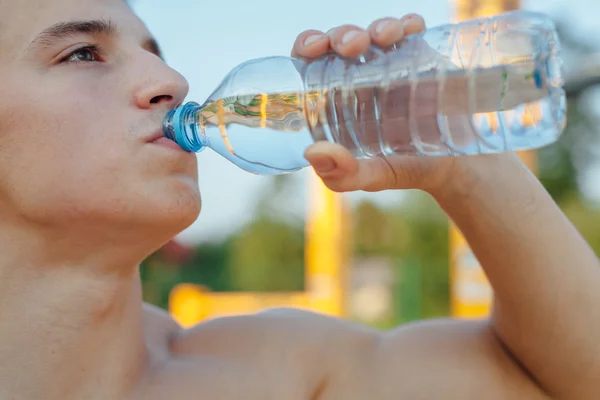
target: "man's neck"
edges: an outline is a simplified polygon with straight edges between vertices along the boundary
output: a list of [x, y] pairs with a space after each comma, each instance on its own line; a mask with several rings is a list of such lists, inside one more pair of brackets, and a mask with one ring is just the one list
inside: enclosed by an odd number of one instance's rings
[[118, 394], [132, 389], [132, 385], [144, 372], [148, 359], [143, 333], [141, 286], [137, 266], [123, 266], [121, 271], [109, 271], [98, 265], [31, 265], [29, 260], [41, 258], [32, 251], [31, 258], [17, 262], [23, 253], [0, 252], [0, 360], [0, 398], [62, 399], [77, 398], [116, 398]]

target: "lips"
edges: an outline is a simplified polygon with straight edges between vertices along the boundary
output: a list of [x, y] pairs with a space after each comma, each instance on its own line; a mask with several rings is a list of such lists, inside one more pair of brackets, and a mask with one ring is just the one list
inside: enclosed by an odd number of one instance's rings
[[164, 133], [161, 131], [156, 131], [155, 133], [150, 136], [146, 139], [146, 142], [151, 143], [161, 138], [165, 137]]
[[183, 150], [179, 145], [179, 144], [172, 140], [164, 136], [161, 136], [149, 142], [151, 144], [157, 145], [180, 151], [184, 151]]

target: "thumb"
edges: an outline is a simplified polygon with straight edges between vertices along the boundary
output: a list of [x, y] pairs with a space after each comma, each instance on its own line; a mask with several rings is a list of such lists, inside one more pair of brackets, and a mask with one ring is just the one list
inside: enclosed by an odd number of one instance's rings
[[380, 157], [358, 161], [344, 146], [323, 141], [315, 143], [306, 150], [305, 157], [311, 164], [316, 172], [327, 187], [336, 192], [344, 192], [360, 190], [369, 191], [378, 191], [392, 188], [396, 180], [394, 171], [384, 159]]

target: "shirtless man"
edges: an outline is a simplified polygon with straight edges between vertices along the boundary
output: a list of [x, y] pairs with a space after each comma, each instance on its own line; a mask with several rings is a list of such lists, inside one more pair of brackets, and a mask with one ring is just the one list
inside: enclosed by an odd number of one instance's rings
[[[272, 310], [255, 315], [218, 319], [182, 331], [166, 313], [142, 304], [138, 266], [143, 259], [195, 220], [200, 209], [196, 156], [154, 141], [166, 112], [183, 101], [188, 89], [185, 79], [162, 62], [155, 42], [123, 0], [0, 0], [0, 389], [1, 400], [227, 400], [482, 399], [486, 400], [541, 399], [600, 399], [600, 269], [597, 258], [533, 176], [514, 155], [445, 159], [416, 159], [404, 157], [357, 162], [341, 147], [319, 142], [305, 154], [328, 186], [337, 191], [415, 188], [431, 194], [465, 234], [488, 275], [496, 294], [493, 316], [486, 321], [462, 322], [445, 319], [413, 324], [383, 333], [345, 321], [297, 310]], [[398, 20], [385, 18], [364, 29], [343, 25], [324, 34], [312, 30], [300, 34], [293, 53], [310, 59], [331, 50], [347, 56], [359, 55], [372, 42], [383, 47], [425, 27], [422, 19], [414, 15]]]

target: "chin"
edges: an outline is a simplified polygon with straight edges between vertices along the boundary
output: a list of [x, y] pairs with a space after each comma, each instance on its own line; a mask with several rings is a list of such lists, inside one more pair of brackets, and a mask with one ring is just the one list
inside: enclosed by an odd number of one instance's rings
[[197, 185], [190, 177], [172, 182], [159, 190], [153, 190], [149, 198], [150, 203], [147, 206], [144, 218], [149, 225], [175, 236], [195, 222], [199, 215], [201, 210], [201, 196]]

